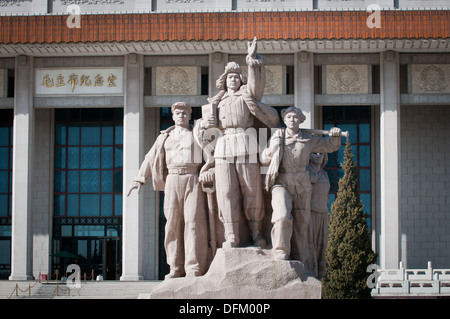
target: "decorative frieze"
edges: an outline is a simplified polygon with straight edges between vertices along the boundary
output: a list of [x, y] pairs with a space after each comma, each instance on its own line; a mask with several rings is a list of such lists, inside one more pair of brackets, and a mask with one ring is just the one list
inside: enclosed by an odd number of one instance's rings
[[411, 67], [411, 93], [450, 93], [450, 64], [412, 64]]
[[312, 1], [300, 0], [248, 0], [244, 1], [237, 1], [237, 10], [262, 10], [266, 9], [275, 10], [299, 10], [312, 9]]
[[319, 0], [317, 2], [316, 9], [323, 9], [328, 8], [326, 9], [337, 8], [349, 8], [362, 9], [366, 9], [370, 4], [375, 3], [381, 7], [392, 7], [392, 1], [388, 0], [379, 0], [375, 2], [367, 0]]
[[124, 0], [61, 0], [61, 3], [64, 5], [69, 5], [73, 4], [82, 5], [93, 5], [112, 4], [123, 4], [125, 3]]
[[23, 0], [4, 0], [0, 1], [0, 7], [15, 6], [21, 6], [21, 4], [25, 1]]
[[198, 95], [199, 90], [198, 87], [198, 67], [194, 66], [186, 66], [182, 67], [181, 66], [177, 67], [156, 67], [156, 95]]
[[50, 95], [118, 95], [123, 94], [123, 68], [101, 68], [97, 69], [87, 68], [78, 68], [74, 69], [36, 69], [35, 76], [35, 96]]
[[326, 94], [368, 94], [368, 65], [326, 65]]
[[[75, 10], [75, 14], [94, 13], [122, 12], [126, 11], [129, 12], [134, 12], [151, 11], [152, 1], [127, 0], [54, 0], [52, 6], [52, 13], [63, 13], [72, 12]], [[78, 6], [78, 12], [73, 6]]]
[[231, 1], [205, 0], [157, 0], [156, 3], [156, 11], [161, 12], [168, 12], [166, 11], [175, 12], [185, 12], [208, 11], [223, 11], [232, 9], [231, 5]]

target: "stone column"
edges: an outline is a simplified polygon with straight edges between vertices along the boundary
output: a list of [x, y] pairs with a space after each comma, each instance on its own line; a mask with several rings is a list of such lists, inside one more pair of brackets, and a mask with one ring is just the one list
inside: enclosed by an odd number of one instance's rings
[[32, 204], [33, 192], [33, 147], [34, 134], [33, 81], [34, 77], [33, 70], [33, 57], [21, 56], [16, 58], [15, 67], [15, 86], [14, 109], [13, 140], [13, 160], [12, 183], [12, 206], [11, 271], [10, 280], [32, 280], [33, 236]]
[[399, 53], [391, 51], [381, 53], [380, 68], [381, 77], [380, 98], [380, 147], [381, 193], [381, 227], [380, 250], [380, 258], [381, 268], [385, 269], [390, 268], [398, 268], [400, 252], [399, 253], [400, 241], [400, 202], [399, 198], [400, 194], [400, 126], [400, 104]]
[[130, 54], [125, 57], [124, 77], [125, 81], [124, 104], [124, 122], [123, 143], [124, 147], [123, 158], [123, 217], [122, 240], [122, 275], [120, 280], [127, 281], [132, 281], [143, 280], [143, 198], [142, 191], [140, 195], [135, 191], [127, 198], [127, 192], [134, 178], [137, 174], [144, 156], [143, 150], [144, 124], [144, 60], [142, 55]]
[[314, 53], [303, 51], [301, 52], [295, 53], [294, 61], [294, 65], [295, 105], [296, 107], [300, 108], [306, 117], [306, 121], [301, 124], [301, 128], [314, 128], [315, 124], [314, 99]]
[[223, 74], [225, 67], [228, 62], [228, 54], [217, 52], [216, 52], [209, 55], [209, 96], [212, 97], [218, 93], [218, 89], [216, 87], [216, 80]]

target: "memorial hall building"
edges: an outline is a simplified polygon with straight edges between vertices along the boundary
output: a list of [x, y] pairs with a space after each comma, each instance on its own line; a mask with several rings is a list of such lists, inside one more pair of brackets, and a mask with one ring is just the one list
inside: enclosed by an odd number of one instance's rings
[[[127, 192], [146, 154], [161, 131], [173, 124], [169, 106], [178, 101], [188, 102], [193, 108], [192, 121], [201, 117], [201, 106], [217, 93], [215, 83], [229, 61], [237, 61], [246, 70], [247, 43], [257, 36], [259, 52], [266, 59], [266, 85], [263, 102], [280, 110], [289, 106], [300, 107], [306, 116], [303, 128], [328, 129], [336, 125], [349, 133], [359, 178], [358, 184], [368, 223], [373, 250], [378, 254], [378, 265], [384, 269], [398, 269], [400, 264], [409, 268], [425, 268], [429, 261], [437, 268], [450, 269], [450, 13], [448, 0], [158, 0], [17, 0], [0, 2], [0, 279], [25, 280], [36, 278], [41, 274], [62, 274], [70, 263], [77, 263], [88, 276], [102, 275], [106, 280], [159, 280], [168, 272], [163, 244], [164, 236], [163, 193], [154, 191], [150, 183], [127, 197]], [[342, 173], [343, 146], [338, 152], [330, 154], [326, 168], [331, 182], [330, 199], [334, 200]]]

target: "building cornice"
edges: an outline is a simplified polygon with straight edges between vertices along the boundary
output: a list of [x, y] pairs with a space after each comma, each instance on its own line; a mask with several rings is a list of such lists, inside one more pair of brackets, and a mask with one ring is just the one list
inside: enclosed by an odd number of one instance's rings
[[247, 41], [255, 36], [259, 39], [261, 53], [289, 53], [301, 51], [322, 52], [378, 52], [388, 50], [407, 52], [442, 51], [449, 52], [450, 24], [450, 10], [399, 10], [379, 11], [374, 18], [379, 19], [379, 27], [369, 24], [371, 12], [350, 10], [346, 11], [226, 12], [202, 13], [117, 14], [80, 15], [80, 28], [69, 28], [67, 24], [68, 15], [19, 16], [0, 16], [0, 56], [13, 56], [24, 54], [33, 56], [100, 55], [119, 55], [134, 53], [153, 55], [164, 54], [205, 54], [217, 52], [244, 54], [247, 49]]
[[[162, 41], [114, 42], [43, 43], [25, 44], [0, 44], [0, 57], [10, 57], [25, 55], [39, 57], [72, 56], [119, 56], [133, 53], [147, 55], [203, 55], [218, 52], [233, 54], [245, 54], [247, 50], [247, 41]], [[450, 38], [438, 38], [436, 39], [376, 39], [366, 40], [362, 39], [334, 40], [260, 40], [258, 50], [261, 54], [291, 54], [296, 52], [305, 51], [316, 53], [377, 53], [389, 50], [405, 53], [450, 52]]]

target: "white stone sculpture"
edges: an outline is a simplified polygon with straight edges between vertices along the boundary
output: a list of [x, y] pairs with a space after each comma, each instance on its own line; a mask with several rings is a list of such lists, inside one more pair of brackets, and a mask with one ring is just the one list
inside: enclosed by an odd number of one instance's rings
[[[265, 83], [264, 59], [256, 53], [256, 38], [249, 44], [247, 57], [248, 79], [243, 74], [240, 66], [234, 62], [227, 63], [224, 72], [216, 82], [219, 93], [209, 100], [209, 104], [202, 106], [202, 118], [192, 126], [188, 125], [190, 107], [180, 101], [172, 106], [175, 126], [163, 131], [146, 157], [129, 191], [138, 189], [152, 177], [154, 189], [165, 191], [164, 212], [167, 219], [165, 245], [170, 272], [165, 281], [154, 290], [150, 298], [320, 298], [321, 285], [318, 279], [323, 273], [323, 245], [326, 241], [324, 227], [328, 226], [325, 221], [329, 184], [325, 184], [322, 167], [324, 155], [315, 154], [337, 151], [341, 144], [339, 127], [326, 131], [300, 129], [299, 125], [306, 119], [301, 110], [293, 106], [280, 111], [287, 128], [280, 128], [280, 119], [276, 110], [261, 102]], [[271, 199], [272, 214], [271, 247], [265, 249], [266, 241], [263, 235], [265, 212], [271, 212], [264, 204], [265, 196]], [[276, 129], [265, 149], [259, 154], [258, 128]], [[240, 238], [243, 218], [250, 233], [252, 247], [245, 247]], [[260, 165], [269, 166], [264, 180]], [[329, 134], [329, 137], [319, 137], [311, 133]], [[310, 153], [312, 158], [309, 169]]]
[[311, 153], [309, 165], [307, 167], [309, 174], [312, 187], [311, 196], [311, 202], [310, 206], [311, 210], [311, 214], [309, 226], [309, 247], [310, 255], [307, 264], [308, 268], [317, 278], [321, 278], [325, 277], [326, 271], [326, 262], [325, 255], [328, 239], [329, 209], [328, 210], [330, 183], [328, 175], [323, 168], [324, 168], [328, 161], [328, 153]]
[[338, 128], [332, 128], [329, 132], [330, 137], [321, 137], [315, 136], [298, 127], [306, 119], [300, 108], [290, 107], [281, 111], [282, 118], [287, 127], [276, 130], [270, 139], [269, 146], [262, 152], [261, 161], [265, 163], [270, 163], [265, 182], [266, 189], [271, 191], [273, 212], [272, 217], [273, 228], [271, 232], [272, 246], [275, 259], [282, 260], [296, 259], [306, 264], [309, 254], [308, 231], [310, 219], [311, 184], [307, 167], [311, 153], [316, 152], [326, 153], [338, 150], [341, 144], [340, 137], [342, 131]]
[[264, 247], [266, 242], [262, 235], [262, 224], [265, 212], [264, 208], [263, 187], [260, 171], [260, 165], [257, 158], [258, 149], [256, 128], [263, 126], [267, 128], [278, 127], [280, 122], [278, 114], [275, 109], [261, 102], [265, 84], [265, 75], [264, 58], [256, 53], [257, 47], [256, 37], [248, 46], [248, 53], [246, 60], [248, 67], [248, 80], [242, 73], [241, 67], [236, 62], [231, 62], [226, 65], [225, 71], [215, 83], [220, 92], [210, 100], [210, 114], [204, 114], [201, 125], [202, 130], [217, 128], [221, 131], [217, 136], [214, 151], [215, 187], [219, 215], [223, 221], [225, 236], [224, 248], [239, 247], [240, 243], [240, 235], [239, 222], [241, 218], [246, 218], [254, 245]]
[[170, 271], [166, 278], [203, 275], [207, 269], [208, 259], [206, 202], [204, 193], [198, 180], [198, 176], [201, 165], [201, 151], [194, 141], [192, 132], [193, 128], [189, 123], [192, 110], [190, 106], [183, 102], [178, 102], [172, 105], [173, 118], [175, 125], [170, 127], [159, 135], [154, 144], [146, 156], [135, 179], [129, 189], [128, 196], [135, 188], [139, 192], [141, 187], [152, 178], [154, 190], [164, 191], [164, 215], [167, 220], [165, 228], [165, 239], [164, 244]]

